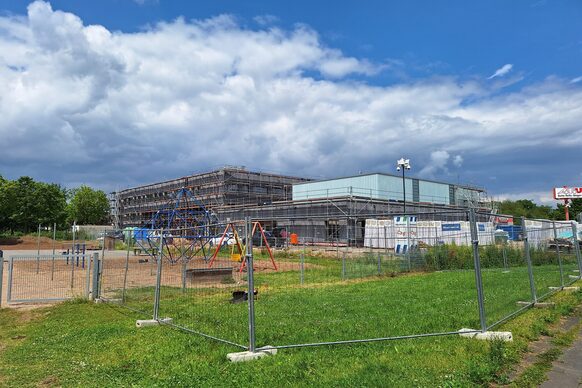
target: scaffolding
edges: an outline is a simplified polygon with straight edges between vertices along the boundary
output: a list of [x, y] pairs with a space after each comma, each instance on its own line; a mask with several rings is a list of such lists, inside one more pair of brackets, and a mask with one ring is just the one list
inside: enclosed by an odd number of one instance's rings
[[144, 227], [149, 224], [154, 214], [169, 201], [173, 198], [175, 192], [183, 188], [190, 190], [193, 194], [210, 212], [228, 206], [257, 206], [291, 199], [293, 183], [305, 182], [309, 179], [262, 172], [251, 172], [240, 166], [228, 166], [217, 170], [124, 190], [112, 193], [116, 198], [112, 202], [112, 212], [116, 228], [120, 229], [126, 226]]

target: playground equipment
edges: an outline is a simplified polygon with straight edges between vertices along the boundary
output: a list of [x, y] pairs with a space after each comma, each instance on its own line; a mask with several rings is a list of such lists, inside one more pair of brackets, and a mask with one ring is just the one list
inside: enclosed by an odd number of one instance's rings
[[[240, 266], [238, 272], [241, 273], [246, 266], [246, 258], [245, 254], [247, 241], [242, 242], [236, 229], [236, 226], [232, 223], [228, 223], [223, 232], [218, 244], [217, 244], [209, 263], [209, 267], [211, 269], [223, 245], [223, 242], [230, 229], [236, 242], [231, 246], [231, 252], [230, 257], [232, 261], [240, 261]], [[272, 251], [262, 225], [258, 221], [253, 223], [251, 234], [251, 240], [257, 231], [260, 233], [260, 237], [267, 251], [274, 270], [278, 270]]]
[[85, 267], [86, 247], [86, 243], [76, 243], [71, 245], [71, 248], [66, 248], [66, 252], [63, 247], [63, 251], [62, 254], [66, 256], [66, 265], [69, 265], [69, 257], [71, 260], [71, 264], [77, 266], [78, 268], [80, 263], [83, 269]]
[[195, 258], [201, 258], [208, 262], [210, 251], [210, 239], [215, 237], [212, 233], [218, 221], [215, 215], [208, 211], [200, 201], [196, 199], [191, 190], [182, 187], [174, 193], [174, 197], [153, 214], [150, 227], [146, 229], [135, 229], [134, 234], [136, 244], [142, 252], [148, 253], [155, 260], [160, 251], [160, 238], [164, 247], [161, 252], [164, 259], [171, 264], [186, 263]]

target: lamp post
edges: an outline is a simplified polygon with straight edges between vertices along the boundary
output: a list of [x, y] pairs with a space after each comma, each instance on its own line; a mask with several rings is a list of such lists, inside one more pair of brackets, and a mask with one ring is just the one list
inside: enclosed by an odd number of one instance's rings
[[397, 171], [402, 171], [402, 175], [403, 197], [403, 209], [404, 209], [403, 213], [406, 214], [406, 200], [405, 179], [405, 170], [410, 170], [410, 167], [411, 168], [409, 159], [406, 159], [402, 158], [397, 161]]

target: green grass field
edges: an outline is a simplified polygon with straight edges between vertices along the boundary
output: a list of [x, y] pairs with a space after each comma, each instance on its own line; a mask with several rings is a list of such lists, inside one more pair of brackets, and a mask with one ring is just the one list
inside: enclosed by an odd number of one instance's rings
[[[0, 386], [226, 386], [306, 386], [463, 386], [502, 382], [509, 367], [525, 349], [528, 341], [548, 331], [547, 325], [573, 309], [582, 299], [582, 294], [560, 293], [550, 297], [559, 304], [552, 310], [529, 310], [500, 326], [498, 330], [511, 330], [516, 338], [513, 343], [490, 343], [450, 336], [349, 345], [280, 350], [276, 356], [248, 363], [230, 364], [225, 356], [238, 348], [168, 327], [135, 329], [133, 321], [146, 317], [122, 307], [78, 301], [26, 312], [0, 308]], [[297, 271], [258, 272], [255, 281], [260, 293], [256, 301], [257, 346], [282, 345], [452, 331], [465, 327], [478, 328], [479, 323], [474, 274], [471, 270], [400, 274], [394, 263], [383, 263], [383, 276], [377, 276], [377, 261], [371, 259], [351, 263], [342, 280], [341, 261], [309, 257], [302, 285]], [[178, 325], [244, 345], [248, 344], [247, 305], [229, 303], [231, 291], [237, 286], [227, 284], [219, 288], [182, 289], [164, 286], [161, 293], [160, 316], [171, 316]], [[516, 301], [530, 299], [527, 270], [522, 267], [512, 267], [506, 274], [502, 269], [489, 268], [483, 269], [487, 322], [491, 324], [517, 309]], [[128, 289], [127, 306], [150, 313], [152, 309], [153, 288]], [[534, 266], [536, 281], [540, 290], [549, 285], [559, 285], [560, 279], [556, 265]]]
[[[308, 256], [305, 260], [306, 268], [301, 285], [299, 271], [256, 272], [255, 285], [260, 292], [256, 301], [256, 330], [257, 346], [281, 346], [320, 342], [355, 340], [457, 331], [462, 328], [480, 329], [474, 270], [455, 270], [426, 273], [401, 273], [403, 265], [393, 260], [381, 259], [380, 266], [382, 275], [378, 276], [378, 262], [376, 257], [347, 260], [344, 271], [341, 259]], [[232, 291], [245, 289], [246, 285], [222, 284], [217, 287], [188, 288], [184, 293], [180, 288], [164, 286], [161, 292], [160, 317], [172, 317], [175, 324], [244, 346], [248, 346], [248, 315], [246, 304], [230, 304]], [[532, 301], [527, 267], [515, 266], [506, 271], [502, 268], [484, 268], [482, 272], [485, 301], [486, 322], [489, 326], [519, 310], [518, 301]], [[538, 297], [549, 292], [549, 286], [561, 286], [558, 265], [533, 266]], [[127, 305], [148, 315], [153, 311], [154, 288], [128, 289]], [[569, 282], [568, 274], [575, 274], [573, 264], [564, 267], [564, 279]], [[298, 258], [289, 258], [293, 263]]]

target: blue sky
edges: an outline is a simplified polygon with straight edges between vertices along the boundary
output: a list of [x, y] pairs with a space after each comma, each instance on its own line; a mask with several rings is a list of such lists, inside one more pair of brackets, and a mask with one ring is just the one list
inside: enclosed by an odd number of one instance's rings
[[354, 1], [332, 2], [214, 1], [210, 2], [103, 0], [97, 2], [56, 0], [48, 2], [0, 1], [0, 113], [5, 119], [0, 128], [8, 151], [0, 156], [0, 174], [12, 179], [24, 174], [70, 186], [85, 183], [108, 190], [180, 176], [226, 164], [246, 165], [250, 168], [318, 177], [332, 177], [367, 171], [393, 172], [395, 160], [404, 155], [413, 160], [412, 175], [441, 180], [467, 182], [486, 187], [492, 195], [504, 198], [528, 198], [549, 203], [552, 186], [582, 185], [582, 107], [582, 4], [578, 1]]

